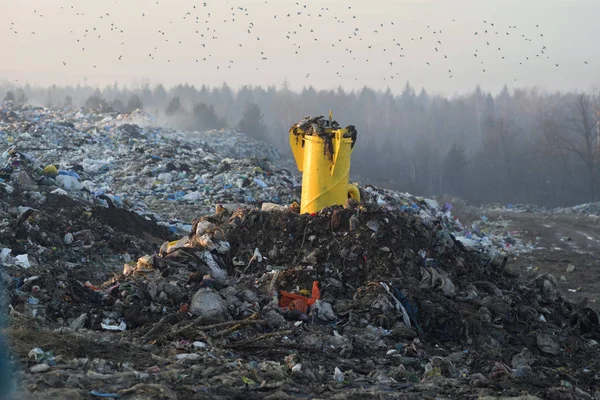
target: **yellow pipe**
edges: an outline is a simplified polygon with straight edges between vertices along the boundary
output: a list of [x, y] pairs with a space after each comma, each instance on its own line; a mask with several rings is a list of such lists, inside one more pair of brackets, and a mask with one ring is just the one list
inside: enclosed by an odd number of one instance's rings
[[355, 185], [349, 184], [348, 187], [348, 194], [350, 198], [354, 199], [358, 202], [360, 202], [360, 194], [359, 190]]
[[[299, 170], [303, 172], [301, 202], [301, 213], [315, 213], [324, 208], [334, 205], [344, 205], [349, 195], [360, 202], [360, 194], [357, 187], [349, 184], [350, 159], [353, 149], [353, 139], [344, 137], [349, 131], [345, 129], [326, 129], [323, 137], [315, 135], [307, 135], [297, 126], [290, 129], [290, 144]], [[326, 149], [326, 138], [330, 141], [331, 149]]]

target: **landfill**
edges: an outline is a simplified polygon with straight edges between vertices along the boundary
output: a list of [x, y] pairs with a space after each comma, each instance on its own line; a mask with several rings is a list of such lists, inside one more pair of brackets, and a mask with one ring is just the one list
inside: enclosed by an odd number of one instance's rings
[[497, 204], [485, 205], [484, 210], [495, 212], [516, 213], [537, 213], [560, 214], [575, 214], [586, 215], [592, 217], [596, 217], [600, 216], [600, 202], [590, 202], [567, 207], [547, 208], [535, 205], [527, 204], [506, 204], [508, 205]]
[[571, 207], [567, 207], [557, 208], [553, 210], [555, 213], [574, 214], [581, 214], [591, 216], [600, 216], [600, 202], [593, 202], [591, 203], [586, 203], [578, 205]]
[[[0, 140], [9, 146], [2, 155], [2, 160], [8, 164], [2, 174], [2, 184], [11, 190], [11, 183], [17, 183], [32, 192], [40, 193], [31, 186], [57, 183], [57, 190], [67, 191], [85, 200], [101, 201], [150, 215], [160, 210], [163, 216], [172, 218], [161, 222], [175, 226], [178, 218], [183, 218], [179, 206], [176, 213], [164, 206], [165, 202], [171, 205], [193, 202], [196, 213], [199, 205], [206, 211], [216, 202], [256, 204], [265, 201], [280, 203], [289, 201], [296, 180], [288, 168], [274, 168], [271, 161], [277, 161], [278, 154], [275, 149], [263, 143], [258, 144], [235, 132], [219, 132], [218, 139], [206, 144], [212, 133], [186, 135], [185, 140], [180, 132], [158, 127], [156, 118], [139, 110], [127, 116], [113, 113], [93, 113], [86, 111], [61, 111], [39, 108], [26, 108], [17, 112], [13, 110], [3, 112], [10, 117], [0, 119]], [[12, 171], [21, 166], [21, 177], [11, 177]], [[262, 146], [261, 158], [256, 157], [259, 150]], [[232, 151], [224, 150], [227, 145]]]
[[129, 115], [16, 106], [0, 104], [0, 143], [2, 150], [0, 192], [0, 283], [8, 324], [4, 331], [11, 345], [10, 360], [18, 387], [15, 398], [229, 399], [350, 398], [513, 398], [600, 399], [600, 317], [595, 309], [566, 300], [552, 274], [525, 279], [510, 267], [510, 255], [536, 248], [485, 219], [466, 227], [452, 213], [452, 205], [371, 186], [360, 186], [361, 204], [353, 200], [310, 214], [299, 214], [299, 177], [273, 148], [235, 132], [184, 133], [165, 128], [152, 115], [139, 111]]

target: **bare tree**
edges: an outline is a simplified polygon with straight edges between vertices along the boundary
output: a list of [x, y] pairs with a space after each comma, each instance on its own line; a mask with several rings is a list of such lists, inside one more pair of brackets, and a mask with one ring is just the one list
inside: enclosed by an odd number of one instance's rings
[[587, 94], [579, 94], [568, 107], [568, 114], [563, 121], [549, 120], [544, 125], [544, 132], [551, 148], [555, 150], [557, 154], [562, 156], [569, 154], [573, 155], [581, 161], [585, 167], [589, 176], [588, 180], [590, 195], [593, 202], [597, 199], [598, 174], [599, 162], [600, 162], [599, 153], [599, 123], [598, 114], [593, 111], [593, 100]]

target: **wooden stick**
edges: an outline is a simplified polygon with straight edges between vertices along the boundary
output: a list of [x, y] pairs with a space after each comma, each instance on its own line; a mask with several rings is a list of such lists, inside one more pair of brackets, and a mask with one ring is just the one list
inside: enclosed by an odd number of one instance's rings
[[239, 324], [237, 324], [229, 328], [216, 332], [213, 336], [217, 337], [224, 336], [241, 328], [243, 326]]
[[198, 317], [190, 323], [185, 326], [184, 327], [174, 331], [170, 332], [169, 335], [170, 336], [179, 334], [189, 329], [195, 325], [201, 322], [202, 318], [203, 317]]
[[[223, 336], [227, 334], [235, 331], [239, 329], [243, 326], [240, 322], [237, 324], [224, 330], [216, 332], [213, 336]], [[249, 321], [253, 320], [257, 320], [258, 316], [258, 314], [254, 314], [249, 317], [245, 320]]]
[[166, 315], [159, 320], [147, 333], [142, 336], [142, 339], [147, 339], [151, 337], [159, 328], [167, 322], [167, 320], [171, 320], [171, 319], [176, 316], [173, 314], [169, 314], [171, 315]]
[[212, 325], [204, 326], [197, 328], [198, 330], [202, 331], [231, 326], [234, 325], [238, 326], [253, 325], [258, 325], [265, 324], [268, 322], [265, 320], [253, 320], [245, 319], [247, 320], [242, 320], [230, 321], [222, 323]]
[[[248, 319], [244, 320], [237, 320], [224, 322], [211, 325], [202, 326], [195, 328], [199, 331], [204, 331], [219, 328], [229, 327], [233, 325], [240, 325], [240, 326], [256, 324], [265, 324], [268, 322], [265, 320], [253, 320]], [[185, 331], [191, 328], [201, 322], [202, 317], [198, 317], [193, 321], [189, 324], [177, 330], [170, 333], [170, 335], [176, 335]]]
[[273, 332], [260, 335], [253, 338], [237, 342], [231, 343], [224, 347], [238, 347], [243, 346], [262, 340], [270, 338], [285, 336], [293, 333], [293, 330], [287, 330], [285, 331]]

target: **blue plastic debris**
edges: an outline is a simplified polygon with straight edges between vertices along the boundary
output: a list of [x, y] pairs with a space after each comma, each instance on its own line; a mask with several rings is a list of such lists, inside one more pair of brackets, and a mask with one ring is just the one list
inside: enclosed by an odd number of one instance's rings
[[110, 398], [119, 399], [121, 396], [119, 394], [113, 393], [103, 393], [95, 391], [91, 391], [90, 394], [91, 395], [95, 397], [106, 398]]
[[80, 180], [80, 177], [76, 172], [72, 171], [59, 170], [58, 173], [60, 175], [64, 175], [71, 176], [77, 179], [78, 180]]
[[261, 187], [264, 188], [268, 187], [268, 186], [263, 180], [258, 178], [254, 178], [254, 182]]
[[393, 294], [400, 302], [406, 310], [409, 317], [412, 323], [413, 323], [419, 334], [422, 334], [422, 329], [418, 323], [418, 307], [414, 304], [412, 304], [403, 292], [397, 287], [393, 287]]
[[178, 200], [182, 200], [186, 193], [182, 191], [179, 191], [168, 195], [167, 198], [167, 200], [171, 200], [173, 201]]

